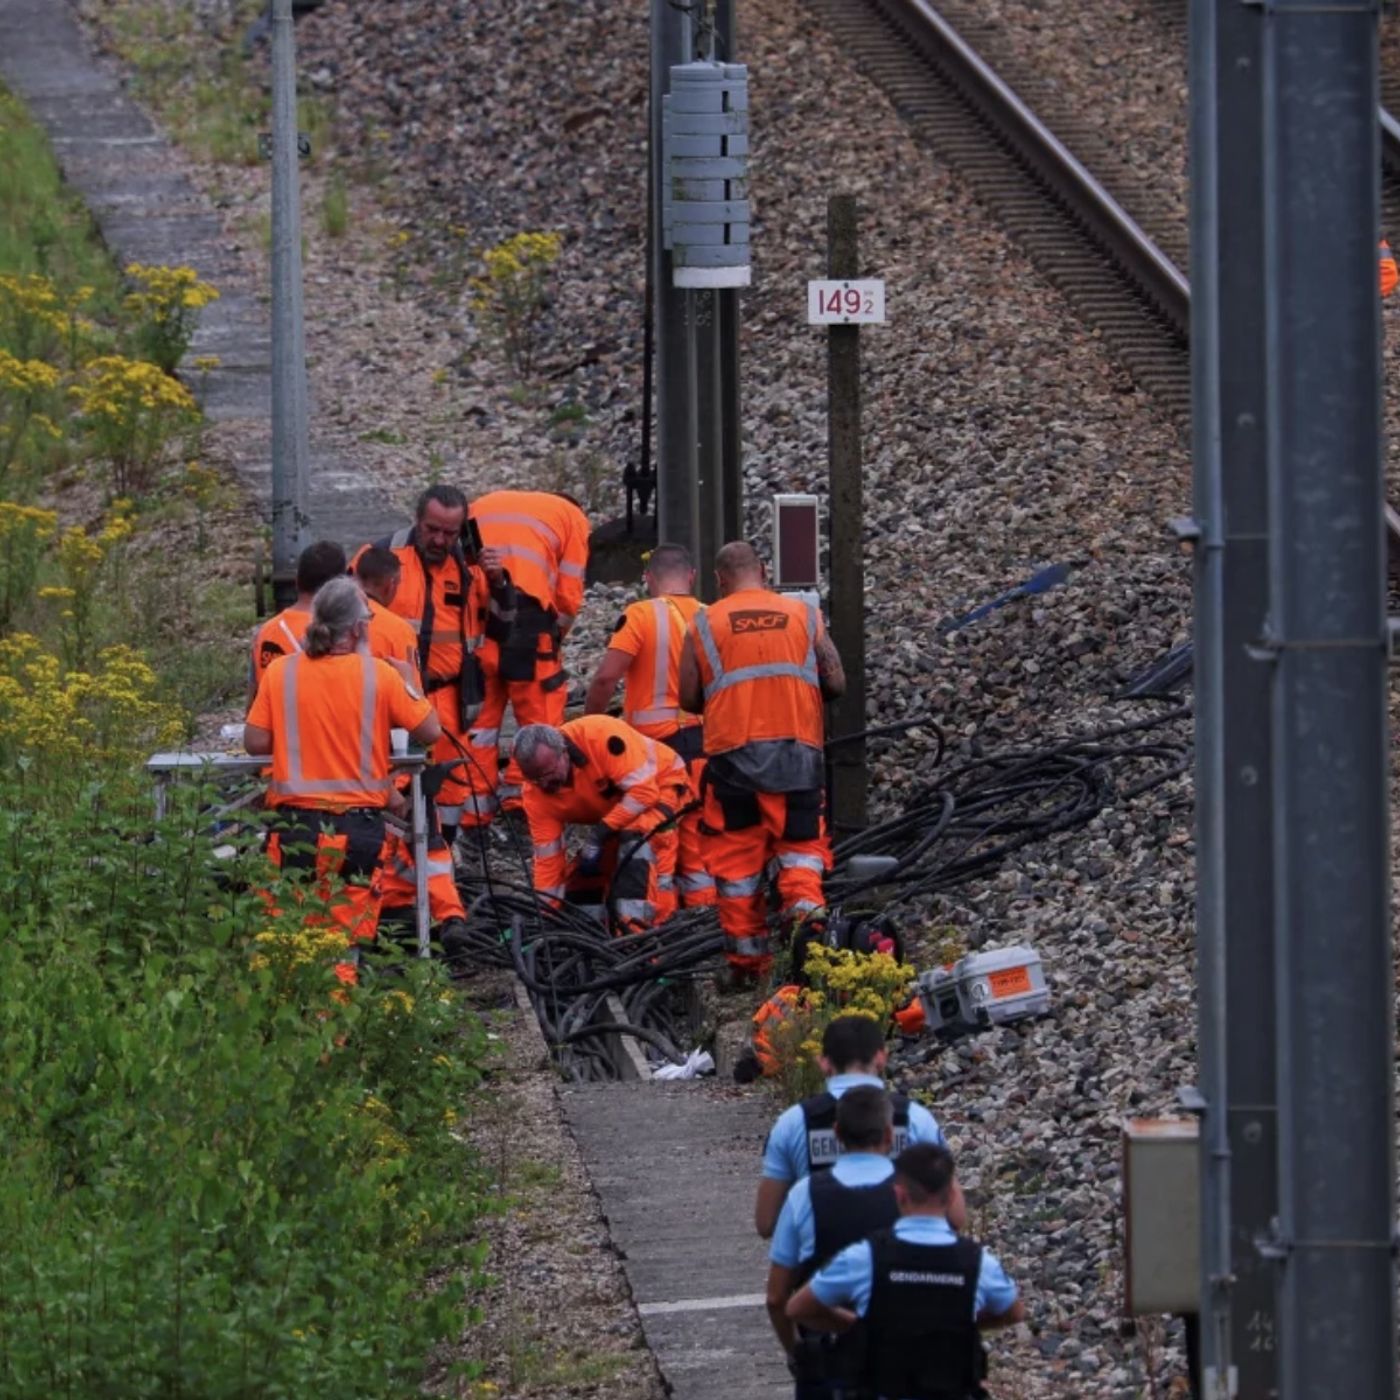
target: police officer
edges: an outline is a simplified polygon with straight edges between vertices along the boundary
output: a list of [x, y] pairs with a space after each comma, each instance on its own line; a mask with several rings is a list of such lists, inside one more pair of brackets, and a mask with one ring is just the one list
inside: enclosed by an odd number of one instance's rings
[[829, 1171], [808, 1176], [795, 1185], [782, 1206], [771, 1246], [766, 1302], [774, 1330], [787, 1353], [797, 1383], [796, 1400], [826, 1400], [834, 1389], [823, 1376], [831, 1371], [831, 1359], [818, 1334], [799, 1339], [785, 1309], [792, 1294], [816, 1269], [849, 1245], [895, 1222], [898, 1209], [892, 1185], [893, 1170], [889, 1158], [893, 1140], [893, 1106], [887, 1093], [879, 1086], [863, 1085], [844, 1092], [837, 1105], [835, 1131], [844, 1151]]
[[[766, 1140], [760, 1181], [755, 1206], [755, 1228], [761, 1237], [769, 1239], [792, 1184], [814, 1172], [831, 1168], [839, 1152], [835, 1131], [838, 1102], [847, 1091], [862, 1085], [881, 1089], [887, 1056], [886, 1042], [878, 1024], [871, 1017], [851, 1014], [836, 1017], [824, 1030], [820, 1063], [826, 1078], [824, 1091], [788, 1108], [778, 1119]], [[894, 1152], [918, 1142], [946, 1145], [938, 1123], [929, 1110], [898, 1093], [892, 1096]]]
[[786, 1305], [789, 1321], [842, 1335], [864, 1318], [864, 1393], [886, 1400], [969, 1400], [986, 1394], [980, 1384], [986, 1368], [977, 1329], [1011, 1325], [1025, 1318], [1024, 1304], [999, 1262], [978, 1243], [957, 1233], [965, 1226], [965, 1203], [955, 1178], [953, 1158], [946, 1148], [920, 1143], [905, 1150], [894, 1163], [894, 1190], [901, 1214], [895, 1223], [848, 1247], [820, 1270]]

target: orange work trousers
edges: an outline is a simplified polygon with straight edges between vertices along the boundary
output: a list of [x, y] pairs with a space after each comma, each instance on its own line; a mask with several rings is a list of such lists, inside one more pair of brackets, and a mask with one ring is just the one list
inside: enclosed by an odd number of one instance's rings
[[824, 908], [823, 876], [832, 863], [823, 814], [823, 795], [820, 790], [779, 793], [754, 792], [709, 780], [705, 788], [701, 827], [705, 865], [714, 879], [726, 958], [735, 970], [761, 978], [769, 973], [773, 960], [766, 915], [765, 873], [770, 861], [776, 863], [776, 884], [783, 918], [798, 920]]
[[[284, 822], [269, 833], [265, 849], [272, 864], [280, 870], [315, 871], [314, 896], [326, 906], [324, 916], [345, 930], [347, 944], [376, 937], [383, 894], [382, 867], [387, 844], [382, 816], [360, 811], [337, 813], [283, 807], [279, 813]], [[281, 913], [268, 894], [263, 895], [273, 915]], [[323, 921], [319, 912], [307, 918], [309, 923]]]
[[439, 825], [457, 826], [471, 819], [463, 813], [470, 813], [474, 790], [470, 778], [471, 764], [463, 761], [458, 745], [469, 748], [470, 738], [459, 726], [458, 688], [455, 683], [431, 692], [428, 697], [433, 703], [444, 733], [433, 747], [430, 757], [434, 763], [452, 764], [435, 799]]
[[[660, 894], [659, 922], [669, 917], [680, 907], [688, 908], [714, 905], [716, 901], [715, 881], [705, 865], [702, 832], [701, 808], [697, 805], [680, 818], [674, 831], [676, 846], [673, 875], [663, 876]], [[687, 769], [694, 792], [701, 793], [705, 761], [702, 757], [688, 762]]]
[[[674, 912], [674, 876], [679, 842], [675, 828], [670, 828], [639, 839], [640, 833], [626, 830], [606, 846], [599, 877], [580, 877], [572, 861], [565, 877], [566, 899], [578, 904], [606, 902], [611, 908], [615, 930], [624, 933], [639, 933], [657, 925]], [[668, 910], [666, 890], [672, 891]]]
[[[452, 856], [441, 836], [434, 833], [429, 842], [427, 857], [427, 886], [431, 923], [436, 926], [454, 918], [465, 920], [466, 914], [455, 881]], [[413, 906], [416, 893], [412, 840], [394, 833], [387, 838], [382, 873], [382, 912]]]
[[500, 729], [507, 704], [511, 705], [517, 728], [534, 722], [558, 726], [564, 722], [567, 693], [561, 658], [543, 659], [551, 645], [547, 634], [541, 634], [533, 680], [504, 680], [494, 663], [491, 644], [484, 648], [485, 688], [484, 702], [465, 744], [472, 761], [466, 765], [471, 794], [464, 806], [461, 824], [466, 827], [489, 825], [498, 809], [519, 810], [522, 774], [512, 755], [502, 781], [499, 769]]

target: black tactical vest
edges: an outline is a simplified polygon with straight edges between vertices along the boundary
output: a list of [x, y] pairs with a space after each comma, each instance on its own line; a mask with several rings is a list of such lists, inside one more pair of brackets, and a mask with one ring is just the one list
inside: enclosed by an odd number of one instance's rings
[[982, 1249], [975, 1241], [959, 1238], [947, 1245], [927, 1245], [900, 1240], [891, 1227], [870, 1235], [873, 1264], [872, 1291], [865, 1317], [866, 1385], [875, 1395], [903, 1400], [964, 1400], [982, 1394], [980, 1383], [986, 1369], [974, 1313]]
[[[801, 1102], [805, 1127], [809, 1169], [810, 1174], [815, 1175], [832, 1167], [841, 1153], [835, 1130], [837, 1098], [827, 1090]], [[890, 1094], [893, 1109], [894, 1139], [891, 1156], [896, 1156], [909, 1145], [909, 1098], [901, 1094]]]
[[844, 1248], [892, 1225], [898, 1217], [898, 1206], [894, 1195], [892, 1175], [879, 1183], [863, 1186], [846, 1186], [828, 1171], [811, 1177], [810, 1198], [814, 1224], [815, 1254], [799, 1266], [799, 1283], [803, 1283]]

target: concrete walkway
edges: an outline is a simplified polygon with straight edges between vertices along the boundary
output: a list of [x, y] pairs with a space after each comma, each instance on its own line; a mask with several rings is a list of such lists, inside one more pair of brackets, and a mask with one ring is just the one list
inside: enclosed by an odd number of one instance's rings
[[768, 1099], [712, 1084], [683, 1082], [561, 1087], [560, 1099], [602, 1206], [614, 1246], [620, 1251], [647, 1341], [676, 1400], [788, 1400], [793, 1388], [762, 1302], [767, 1269], [766, 1248], [752, 1230], [752, 1208], [763, 1138], [775, 1113]]
[[[248, 264], [235, 250], [219, 216], [188, 175], [182, 156], [126, 93], [114, 68], [93, 54], [67, 0], [0, 0], [0, 78], [47, 131], [64, 176], [88, 205], [116, 263], [187, 264], [220, 290], [220, 299], [205, 309], [190, 356], [218, 356], [221, 366], [207, 375], [186, 374], [212, 423], [235, 427], [234, 470], [266, 520], [270, 494], [270, 326]], [[312, 535], [356, 545], [396, 527], [405, 519], [382, 492], [362, 482], [360, 473], [316, 438], [313, 379], [310, 510]]]

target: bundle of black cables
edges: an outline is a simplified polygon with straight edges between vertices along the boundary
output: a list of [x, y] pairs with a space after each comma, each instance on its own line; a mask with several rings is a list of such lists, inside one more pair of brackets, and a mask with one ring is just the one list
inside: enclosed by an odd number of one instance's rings
[[[910, 796], [899, 814], [838, 841], [826, 887], [830, 905], [846, 905], [878, 888], [882, 909], [954, 888], [991, 872], [1022, 848], [1091, 821], [1102, 810], [1134, 800], [1185, 772], [1190, 765], [1189, 708], [1184, 707], [1037, 748], [1015, 748], [954, 763]], [[664, 925], [641, 934], [613, 935], [598, 910], [566, 904], [548, 908], [532, 891], [524, 842], [516, 846], [525, 879], [519, 885], [488, 876], [461, 882], [467, 908], [466, 956], [476, 964], [511, 968], [523, 983], [564, 1071], [577, 1080], [613, 1078], [607, 1038], [623, 1030], [668, 1061], [683, 1061], [687, 1029], [681, 1022], [680, 984], [709, 971], [721, 957], [723, 941], [713, 909], [682, 910]], [[918, 728], [931, 734], [938, 746], [932, 764], [943, 756], [943, 735], [926, 715], [867, 732], [884, 735]], [[863, 856], [886, 856], [873, 872]]]

